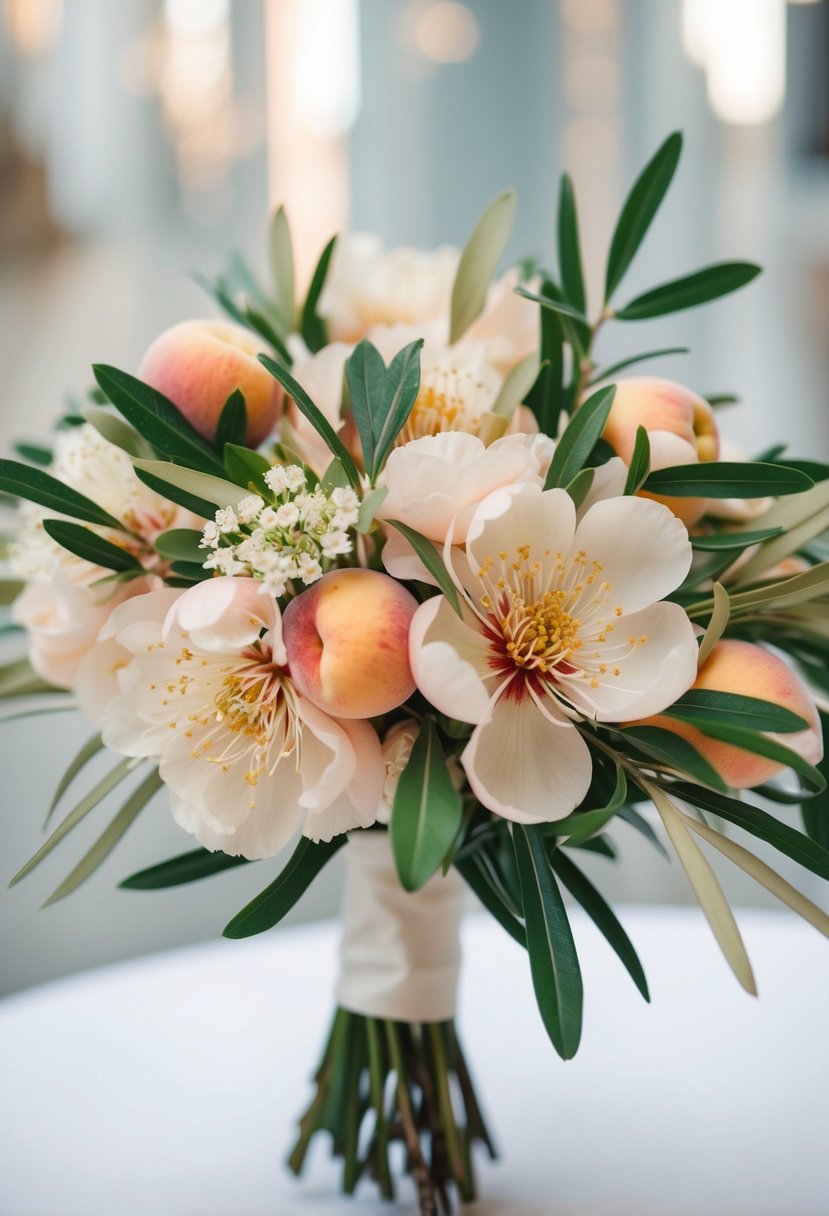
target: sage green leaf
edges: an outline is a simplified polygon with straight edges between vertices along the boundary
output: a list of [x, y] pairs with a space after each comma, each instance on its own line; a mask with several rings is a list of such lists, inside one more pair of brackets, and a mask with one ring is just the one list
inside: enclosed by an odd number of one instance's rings
[[799, 892], [768, 865], [738, 843], [689, 816], [683, 815], [683, 819], [688, 828], [704, 839], [782, 902], [793, 910], [825, 936], [829, 938], [829, 916]]
[[592, 487], [596, 470], [592, 468], [583, 468], [565, 488], [572, 500], [577, 510], [581, 507]]
[[652, 471], [643, 488], [652, 493], [679, 497], [700, 496], [715, 498], [744, 497], [753, 498], [798, 494], [810, 488], [811, 482], [802, 472], [779, 465], [745, 462], [702, 462], [694, 464], [679, 465]]
[[336, 245], [337, 237], [333, 236], [324, 248], [313, 274], [307, 295], [301, 311], [300, 322], [300, 333], [310, 352], [315, 353], [328, 343], [326, 322], [318, 315], [317, 307], [327, 276], [331, 259]]
[[280, 206], [275, 211], [271, 219], [268, 232], [268, 253], [273, 286], [274, 306], [286, 332], [290, 333], [294, 326], [295, 302], [295, 275], [292, 243], [289, 225], [284, 207]]
[[288, 366], [292, 366], [292, 359], [288, 348], [275, 327], [263, 313], [248, 304], [244, 310], [247, 326], [254, 331], [274, 348], [280, 359]]
[[366, 470], [371, 471], [374, 466], [377, 437], [381, 428], [385, 403], [386, 365], [378, 350], [365, 338], [355, 348], [345, 365], [345, 374], [349, 392], [351, 410], [359, 432]]
[[47, 519], [43, 521], [43, 529], [48, 535], [65, 549], [86, 561], [99, 566], [116, 571], [134, 571], [141, 573], [144, 569], [141, 562], [131, 553], [117, 545], [105, 539], [84, 525], [56, 519]]
[[505, 249], [513, 226], [517, 202], [515, 190], [507, 190], [493, 199], [482, 214], [462, 252], [453, 286], [451, 301], [450, 344], [457, 342], [484, 309], [489, 287], [496, 269]]
[[531, 973], [537, 1002], [545, 1028], [558, 1054], [565, 1060], [576, 1055], [581, 1035], [583, 1004], [583, 987], [577, 953], [565, 907], [548, 859], [543, 838], [536, 828], [514, 825], [513, 839], [520, 884]]
[[281, 921], [297, 902], [330, 859], [347, 842], [347, 836], [342, 834], [334, 837], [330, 842], [314, 843], [305, 837], [301, 837], [289, 861], [274, 881], [240, 911], [223, 929], [223, 937], [237, 939], [247, 937], [266, 931]]
[[492, 869], [493, 864], [478, 853], [473, 853], [467, 856], [454, 858], [455, 867], [484, 907], [518, 943], [526, 948], [527, 943], [524, 925], [515, 915], [505, 894], [502, 884], [493, 878]]
[[248, 491], [225, 478], [183, 467], [163, 461], [152, 461], [136, 460], [133, 465], [139, 473], [144, 472], [166, 485], [182, 490], [189, 495], [212, 506], [211, 517], [217, 508], [231, 507], [236, 509], [241, 501], [248, 496]]
[[223, 468], [217, 456], [171, 401], [135, 377], [108, 365], [93, 365], [93, 372], [98, 383], [118, 410], [159, 454], [206, 473], [222, 474]]
[[201, 547], [202, 533], [194, 529], [171, 529], [159, 535], [155, 541], [155, 547], [159, 555], [169, 560], [180, 561], [202, 564], [207, 556], [207, 551]]
[[644, 999], [649, 1002], [650, 997], [645, 973], [634, 946], [615, 914], [598, 891], [579, 868], [561, 850], [555, 850], [551, 859], [554, 871], [575, 900], [579, 903], [606, 939], [620, 960]]
[[102, 863], [112, 851], [142, 810], [163, 786], [163, 782], [156, 770], [149, 774], [130, 796], [112, 821], [67, 877], [41, 906], [46, 907], [55, 903], [77, 889]]
[[247, 412], [245, 398], [242, 392], [237, 388], [229, 395], [220, 414], [216, 429], [215, 446], [218, 453], [223, 455], [226, 444], [244, 445], [247, 431]]
[[348, 476], [349, 482], [355, 490], [360, 491], [360, 474], [350, 454], [324, 415], [312, 401], [308, 395], [287, 369], [281, 366], [267, 356], [261, 354], [258, 359], [268, 371], [279, 381], [289, 394], [300, 411], [305, 416], [325, 442], [333, 456], [339, 459]]
[[829, 529], [829, 482], [823, 481], [803, 493], [774, 504], [771, 508], [758, 522], [767, 528], [776, 527], [784, 530], [782, 534], [763, 543], [758, 551], [752, 555], [738, 573], [737, 586], [749, 584], [781, 561], [804, 548], [809, 543]]
[[24, 581], [15, 579], [0, 579], [0, 607], [6, 607], [13, 603], [23, 591], [27, 585]]
[[371, 474], [373, 479], [379, 472], [400, 432], [404, 427], [415, 404], [420, 389], [420, 352], [424, 344], [423, 339], [417, 339], [402, 349], [392, 360], [385, 378], [385, 397], [381, 426], [376, 436], [376, 447]]
[[730, 598], [728, 594], [720, 583], [713, 583], [713, 609], [707, 629], [700, 646], [698, 665], [700, 669], [711, 653], [714, 647], [722, 637], [729, 621], [731, 610]]
[[0, 490], [17, 498], [22, 498], [73, 518], [122, 531], [125, 527], [122, 523], [91, 500], [44, 471], [13, 460], [0, 459]]
[[199, 880], [248, 862], [247, 857], [233, 856], [219, 851], [211, 852], [202, 847], [140, 871], [123, 880], [119, 885], [120, 888], [135, 890], [159, 890]]
[[692, 274], [670, 281], [635, 298], [614, 314], [617, 320], [632, 321], [653, 318], [698, 306], [731, 293], [745, 286], [762, 272], [759, 266], [745, 262], [725, 262], [712, 265]]
[[96, 733], [82, 746], [65, 771], [56, 789], [46, 817], [47, 825], [57, 806], [75, 778], [82, 770], [104, 747], [101, 733]]
[[776, 528], [742, 532], [721, 532], [708, 535], [691, 536], [691, 543], [694, 548], [701, 551], [719, 552], [742, 549], [780, 535], [782, 529]]
[[508, 420], [512, 419], [516, 409], [527, 398], [537, 379], [541, 368], [537, 353], [532, 352], [517, 363], [507, 375], [491, 408], [491, 412]]
[[154, 449], [131, 425], [111, 410], [95, 405], [90, 405], [83, 408], [83, 416], [102, 436], [108, 442], [118, 447], [134, 458], [153, 459], [155, 455]]
[[823, 878], [829, 879], [829, 850], [782, 821], [755, 806], [698, 786], [677, 783], [671, 787], [671, 794], [682, 802], [691, 804], [704, 811], [709, 812], [741, 828], [752, 835], [770, 844], [805, 868]]
[[28, 658], [21, 658], [10, 662], [0, 667], [0, 699], [59, 691], [41, 679], [34, 670]]
[[24, 461], [42, 468], [46, 468], [52, 463], [54, 456], [52, 450], [43, 446], [26, 442], [18, 442], [13, 445], [13, 449]]
[[670, 860], [670, 855], [648, 821], [638, 812], [634, 808], [624, 804], [617, 813], [618, 818], [626, 822], [643, 836], [666, 860]]
[[669, 730], [650, 726], [626, 727], [619, 732], [625, 737], [629, 739], [647, 755], [681, 774], [686, 774], [702, 784], [724, 791], [726, 787], [721, 777], [690, 742]]
[[791, 732], [807, 730], [810, 724], [803, 717], [775, 703], [758, 698], [712, 689], [692, 688], [665, 710], [664, 714], [693, 724], [702, 720], [712, 723], [720, 722], [756, 731]]
[[548, 295], [534, 293], [526, 288], [519, 286], [514, 291], [523, 298], [539, 304], [542, 308], [575, 321], [584, 326], [589, 326], [588, 319], [580, 309], [564, 301]]
[[625, 201], [611, 241], [605, 279], [605, 302], [610, 298], [632, 261], [665, 195], [675, 172], [682, 149], [682, 132], [674, 132], [663, 143], [638, 177]]
[[386, 519], [384, 522], [396, 528], [409, 542], [420, 560], [434, 578], [443, 593], [456, 613], [461, 616], [461, 607], [457, 589], [444, 563], [439, 550], [432, 542], [410, 527], [398, 520]]
[[755, 754], [766, 757], [794, 770], [805, 782], [809, 788], [821, 793], [826, 787], [826, 782], [819, 770], [808, 762], [798, 753], [766, 735], [747, 728], [706, 718], [695, 720], [695, 726], [705, 735], [718, 739]]
[[651, 796], [689, 881], [718, 943], [736, 978], [743, 988], [752, 995], [757, 995], [756, 984], [749, 959], [732, 911], [708, 862], [688, 830], [699, 826], [677, 808], [661, 788], [654, 784], [642, 781], [643, 787]]
[[627, 782], [624, 770], [620, 765], [616, 765], [616, 784], [609, 800], [603, 807], [582, 811], [576, 811], [565, 817], [550, 824], [550, 828], [555, 834], [568, 837], [568, 843], [577, 846], [601, 831], [614, 816], [623, 804], [627, 796]]
[[640, 425], [637, 429], [634, 448], [629, 465], [624, 491], [625, 496], [635, 494], [647, 479], [650, 469], [650, 444], [646, 428]]
[[15, 885], [33, 870], [85, 817], [92, 810], [133, 771], [139, 761], [133, 758], [124, 758], [90, 790], [59, 824], [41, 847], [25, 865], [11, 879], [9, 886]]
[[588, 388], [614, 377], [620, 372], [636, 364], [658, 358], [689, 353], [689, 347], [673, 347], [658, 349], [629, 357], [596, 372], [589, 382]]
[[266, 499], [271, 495], [264, 476], [272, 466], [271, 462], [261, 454], [246, 447], [229, 443], [224, 447], [224, 465], [228, 478], [236, 484], [245, 488], [248, 493], [256, 493]]
[[[205, 519], [213, 519], [216, 509], [215, 503], [202, 498], [182, 488], [151, 473], [148, 469], [134, 465], [137, 478], [162, 497], [167, 499], [184, 507], [192, 513]], [[164, 462], [145, 462], [149, 464], [162, 464], [166, 468], [176, 468], [180, 466], [168, 465]]]
[[373, 525], [376, 514], [388, 494], [388, 486], [382, 486], [368, 492], [363, 498], [359, 508], [356, 529], [359, 533], [364, 534], [368, 533]]
[[560, 180], [557, 229], [559, 262], [562, 286], [566, 297], [574, 306], [584, 313], [586, 302], [581, 258], [577, 212], [573, 187], [570, 175], [563, 173]]
[[582, 469], [605, 427], [617, 388], [612, 385], [597, 391], [581, 405], [568, 424], [557, 444], [545, 482], [544, 489], [568, 485]]
[[389, 834], [397, 872], [403, 887], [408, 891], [418, 890], [439, 870], [456, 837], [462, 818], [461, 798], [451, 779], [434, 720], [429, 717], [423, 721], [406, 766], [400, 775], [390, 818]]

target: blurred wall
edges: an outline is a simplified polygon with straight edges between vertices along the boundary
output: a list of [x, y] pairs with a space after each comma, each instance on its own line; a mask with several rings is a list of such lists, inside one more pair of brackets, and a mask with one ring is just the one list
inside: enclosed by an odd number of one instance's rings
[[[736, 390], [747, 404], [722, 415], [726, 431], [752, 454], [785, 434], [799, 453], [829, 453], [829, 415], [825, 407], [829, 318], [826, 129], [827, 2], [791, 6], [788, 13], [788, 89], [782, 110], [758, 126], [729, 125], [712, 110], [704, 74], [683, 49], [680, 0], [472, 0], [465, 5], [425, 0], [361, 0], [355, 62], [359, 86], [353, 126], [330, 137], [347, 168], [343, 218], [392, 242], [462, 242], [486, 201], [508, 183], [519, 186], [520, 214], [510, 253], [554, 257], [554, 190], [565, 164], [575, 177], [589, 282], [597, 288], [612, 225], [626, 187], [667, 132], [681, 126], [687, 141], [677, 180], [624, 288], [629, 294], [723, 256], [756, 259], [767, 272], [750, 290], [704, 310], [606, 331], [601, 349], [609, 361], [635, 350], [690, 344], [693, 353], [651, 365], [704, 391]], [[134, 369], [149, 340], [173, 321], [213, 311], [189, 272], [219, 270], [229, 249], [240, 248], [260, 267], [267, 206], [265, 4], [216, 0], [7, 0], [0, 37], [0, 364], [4, 370], [0, 441], [45, 437], [67, 390], [85, 390], [93, 360]], [[279, 860], [241, 868], [212, 881], [154, 895], [116, 891], [121, 877], [191, 846], [171, 820], [161, 797], [144, 813], [117, 851], [77, 894], [42, 913], [37, 910], [117, 807], [105, 805], [26, 882], [0, 898], [0, 990], [9, 990], [110, 959], [211, 936], [278, 871]], [[64, 715], [4, 724], [0, 736], [8, 876], [35, 850], [54, 782], [89, 732], [77, 719]], [[592, 858], [604, 890], [618, 899], [686, 899], [684, 879], [620, 827], [627, 863], [616, 871]], [[311, 48], [282, 47], [279, 67], [287, 81], [280, 107], [326, 92]], [[329, 914], [336, 906], [340, 872], [336, 861], [293, 915]], [[728, 870], [726, 886], [740, 902], [763, 902], [759, 890]], [[289, 0], [311, 30], [329, 0]], [[293, 165], [277, 164], [269, 176], [289, 190]], [[270, 118], [295, 132], [302, 116], [280, 110]], [[292, 222], [300, 230], [314, 218], [301, 207]]]

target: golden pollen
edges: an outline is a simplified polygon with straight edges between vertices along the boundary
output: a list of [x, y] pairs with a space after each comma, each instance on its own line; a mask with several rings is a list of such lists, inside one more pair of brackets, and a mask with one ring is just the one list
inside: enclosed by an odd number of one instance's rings
[[518, 593], [513, 593], [511, 607], [501, 622], [508, 654], [519, 667], [547, 672], [563, 661], [567, 661], [581, 645], [579, 634], [581, 621], [566, 610], [568, 593], [556, 588], [546, 592], [533, 602], [527, 603]]

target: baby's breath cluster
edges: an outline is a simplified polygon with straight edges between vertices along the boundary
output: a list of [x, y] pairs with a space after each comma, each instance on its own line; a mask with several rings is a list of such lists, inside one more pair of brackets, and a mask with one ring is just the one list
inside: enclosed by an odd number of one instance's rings
[[329, 492], [319, 486], [308, 488], [305, 471], [298, 464], [272, 467], [264, 476], [272, 497], [270, 502], [254, 493], [240, 501], [235, 508], [227, 507], [216, 512], [215, 519], [204, 526], [201, 547], [210, 550], [203, 566], [226, 575], [245, 574], [260, 580], [264, 591], [278, 598], [285, 594], [291, 581], [311, 585], [323, 575], [326, 562], [351, 553], [353, 546], [348, 530], [356, 524], [360, 499], [350, 487], [337, 487]]

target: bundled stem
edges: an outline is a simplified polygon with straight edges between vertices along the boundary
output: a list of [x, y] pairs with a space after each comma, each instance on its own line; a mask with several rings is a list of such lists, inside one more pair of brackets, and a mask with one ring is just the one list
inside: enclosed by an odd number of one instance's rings
[[364, 1174], [375, 1180], [384, 1199], [395, 1198], [392, 1146], [403, 1144], [405, 1168], [416, 1186], [421, 1216], [449, 1216], [455, 1191], [464, 1203], [477, 1198], [471, 1150], [476, 1141], [484, 1145], [492, 1159], [496, 1154], [479, 1106], [453, 1021], [412, 1024], [360, 1015], [338, 1008], [315, 1078], [316, 1092], [300, 1122], [299, 1136], [287, 1162], [293, 1173], [301, 1173], [311, 1140], [317, 1132], [330, 1132], [334, 1156], [343, 1159], [343, 1190], [351, 1195]]

